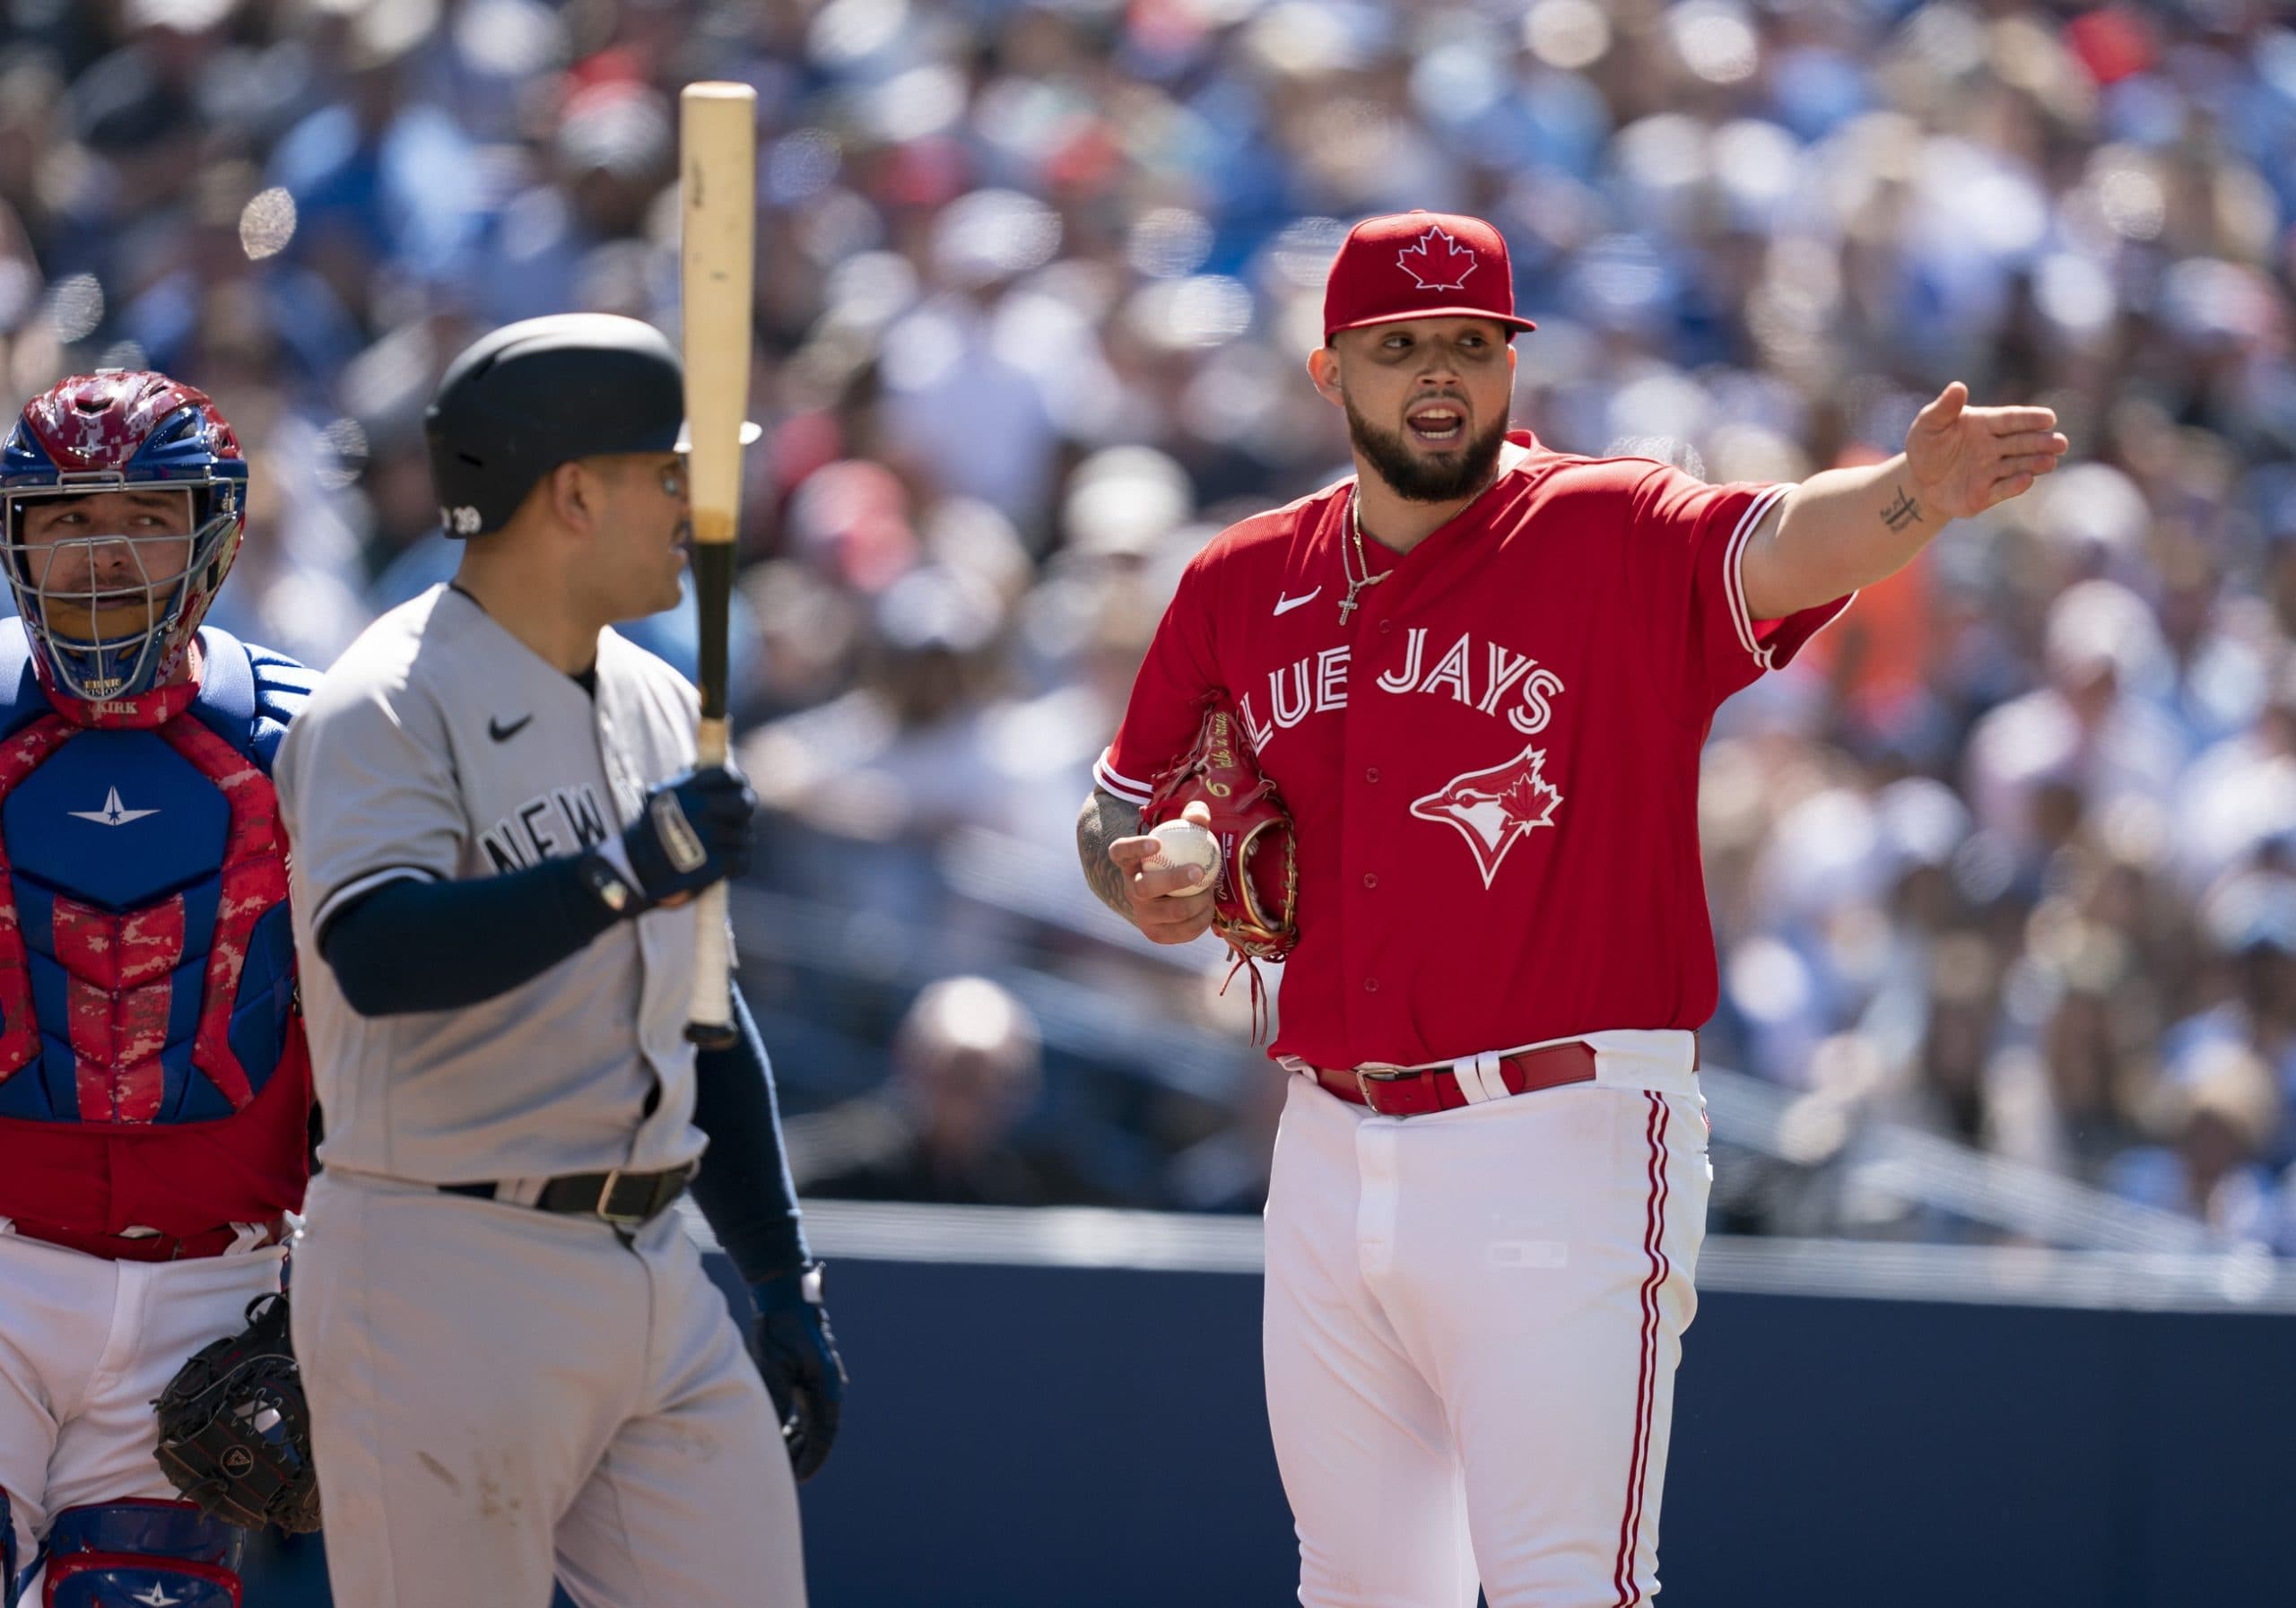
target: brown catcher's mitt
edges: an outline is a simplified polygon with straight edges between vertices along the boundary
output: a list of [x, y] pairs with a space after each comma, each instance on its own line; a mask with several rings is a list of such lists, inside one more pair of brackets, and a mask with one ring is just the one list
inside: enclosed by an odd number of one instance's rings
[[269, 1522], [291, 1534], [319, 1528], [319, 1497], [310, 1455], [309, 1413], [289, 1336], [289, 1305], [284, 1294], [260, 1296], [248, 1305], [248, 1329], [209, 1344], [184, 1365], [154, 1404], [158, 1425], [157, 1459], [177, 1490], [204, 1512], [236, 1525], [256, 1529]]
[[1221, 847], [1213, 927], [1242, 959], [1282, 960], [1295, 943], [1298, 869], [1294, 824], [1272, 784], [1261, 771], [1248, 733], [1222, 695], [1209, 700], [1196, 741], [1188, 752], [1152, 780], [1151, 801], [1142, 814], [1143, 831], [1179, 817], [1189, 804], [1202, 802], [1210, 811], [1209, 827]]

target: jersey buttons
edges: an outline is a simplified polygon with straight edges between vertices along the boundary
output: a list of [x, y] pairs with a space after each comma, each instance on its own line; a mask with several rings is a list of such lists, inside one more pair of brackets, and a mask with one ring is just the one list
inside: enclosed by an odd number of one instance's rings
[[1364, 778], [1367, 782], [1376, 784], [1380, 780], [1380, 770], [1376, 767], [1366, 768], [1364, 774]]
[[1368, 993], [1377, 993], [1379, 988], [1378, 979], [1375, 977], [1367, 977], [1364, 980], [1363, 985], [1364, 990]]
[[1376, 889], [1378, 884], [1378, 879], [1376, 874], [1367, 873], [1362, 876], [1362, 884], [1365, 889], [1370, 890]]

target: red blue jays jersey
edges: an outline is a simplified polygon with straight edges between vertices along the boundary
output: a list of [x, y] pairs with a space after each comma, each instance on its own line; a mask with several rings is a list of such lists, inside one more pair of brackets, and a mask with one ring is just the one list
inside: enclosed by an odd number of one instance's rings
[[36, 675], [20, 621], [0, 622], [0, 1217], [99, 1237], [140, 1229], [182, 1238], [237, 1222], [266, 1222], [300, 1204], [306, 1176], [311, 1084], [297, 999], [288, 907], [286, 845], [269, 770], [287, 723], [317, 682], [303, 667], [209, 627], [201, 633], [201, 678], [126, 701], [87, 704], [48, 698]]
[[1743, 549], [1788, 486], [1708, 485], [1650, 459], [1589, 459], [1555, 453], [1515, 432], [1491, 489], [1405, 555], [1366, 542], [1370, 582], [1350, 544], [1352, 481], [1230, 528], [1190, 563], [1142, 666], [1118, 736], [1095, 772], [1100, 787], [1136, 804], [1196, 734], [1205, 698], [1224, 690], [1299, 829], [1298, 943], [1283, 972], [1276, 1052], [1337, 1068], [1374, 1061], [1415, 1064], [1609, 1029], [1698, 1029], [1717, 1004], [1716, 960], [1699, 861], [1699, 754], [1716, 707], [1763, 672], [1781, 666], [1849, 601], [1842, 598], [1776, 621], [1752, 618], [1738, 583]]

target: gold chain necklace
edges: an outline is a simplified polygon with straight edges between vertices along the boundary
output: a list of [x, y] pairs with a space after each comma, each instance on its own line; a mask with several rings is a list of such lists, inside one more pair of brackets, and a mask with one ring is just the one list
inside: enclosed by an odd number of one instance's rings
[[1387, 578], [1393, 572], [1392, 569], [1375, 575], [1370, 573], [1360, 517], [1360, 494], [1352, 491], [1350, 508], [1351, 533], [1355, 556], [1355, 568], [1362, 572], [1360, 578], [1350, 572], [1347, 559], [1347, 545], [1344, 542], [1342, 552], [1343, 575], [1348, 583], [1347, 595], [1339, 606], [1341, 621], [1344, 628], [1352, 613], [1360, 605], [1356, 598], [1362, 588]]

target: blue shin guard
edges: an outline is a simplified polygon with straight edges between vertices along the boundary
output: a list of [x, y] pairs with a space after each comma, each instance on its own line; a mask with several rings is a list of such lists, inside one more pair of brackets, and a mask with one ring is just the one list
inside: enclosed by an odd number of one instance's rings
[[243, 1544], [241, 1533], [182, 1502], [126, 1501], [66, 1509], [57, 1516], [45, 1545], [48, 1571], [41, 1608], [240, 1608], [239, 1561]]

